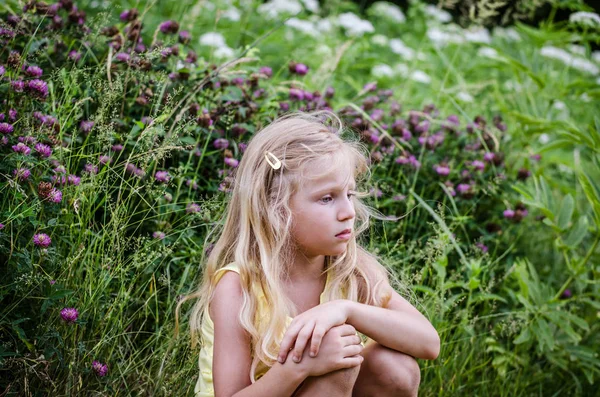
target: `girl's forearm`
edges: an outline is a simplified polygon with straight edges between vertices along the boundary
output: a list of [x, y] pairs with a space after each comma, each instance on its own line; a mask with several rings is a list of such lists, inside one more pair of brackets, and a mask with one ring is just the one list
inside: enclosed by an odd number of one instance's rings
[[[307, 377], [306, 375], [289, 365], [276, 362], [265, 374], [253, 384], [235, 393], [232, 397], [290, 397], [298, 387]], [[291, 362], [291, 360], [287, 360], [286, 363]]]
[[429, 322], [422, 315], [418, 316], [414, 314], [364, 304], [346, 300], [348, 317], [347, 322], [356, 328], [360, 332], [384, 346], [410, 355], [417, 358], [428, 359], [434, 359], [439, 355], [440, 343], [438, 333]]

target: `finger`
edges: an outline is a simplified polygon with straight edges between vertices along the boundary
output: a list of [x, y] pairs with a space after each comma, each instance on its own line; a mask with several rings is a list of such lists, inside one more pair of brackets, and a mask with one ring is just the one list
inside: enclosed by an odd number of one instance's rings
[[311, 341], [310, 354], [311, 357], [316, 357], [317, 355], [324, 336], [327, 331], [325, 328], [316, 326], [313, 332]]
[[354, 345], [347, 346], [342, 349], [344, 357], [348, 357], [356, 355], [361, 353], [363, 349], [362, 345], [358, 345], [352, 344]]
[[314, 322], [310, 322], [299, 332], [296, 341], [293, 351], [293, 360], [298, 363], [300, 362], [305, 348], [309, 339], [313, 333], [313, 331], [315, 324]]
[[286, 332], [284, 336], [280, 345], [280, 349], [278, 357], [278, 361], [281, 363], [285, 362], [288, 354], [294, 345], [296, 339], [299, 331], [305, 325], [301, 322], [294, 323], [292, 322]]
[[344, 346], [361, 344], [361, 340], [359, 336], [357, 335], [352, 335], [348, 336], [345, 336], [341, 338]]
[[344, 324], [340, 326], [341, 337], [342, 336], [344, 336], [353, 335], [357, 333], [356, 329], [351, 325], [349, 324]]
[[364, 357], [360, 355], [354, 355], [356, 356], [348, 357], [344, 358], [342, 362], [343, 362], [344, 367], [342, 368], [350, 368], [355, 367], [361, 365], [364, 360]]

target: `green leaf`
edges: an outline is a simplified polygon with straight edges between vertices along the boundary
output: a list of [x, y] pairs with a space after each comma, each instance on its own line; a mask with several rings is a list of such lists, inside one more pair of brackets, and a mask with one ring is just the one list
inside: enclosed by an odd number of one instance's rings
[[563, 198], [561, 205], [560, 211], [556, 220], [557, 226], [562, 230], [566, 229], [571, 219], [574, 209], [574, 198], [569, 194]]
[[27, 347], [30, 351], [34, 351], [34, 345], [29, 342], [25, 333], [23, 329], [17, 325], [13, 324], [12, 323], [12, 328], [15, 332], [19, 338]]
[[521, 344], [527, 342], [531, 339], [531, 333], [529, 327], [527, 327], [523, 329], [523, 330], [520, 334], [513, 342], [515, 344]]
[[600, 189], [596, 187], [594, 183], [590, 177], [582, 170], [579, 174], [579, 180], [585, 194], [591, 206], [594, 213], [596, 223], [600, 226]]
[[588, 221], [586, 216], [580, 216], [575, 225], [568, 234], [563, 240], [564, 244], [570, 247], [575, 247], [579, 245], [587, 233], [588, 227]]
[[544, 347], [546, 345], [551, 352], [554, 349], [555, 343], [551, 330], [547, 321], [540, 317], [535, 320], [535, 325], [537, 329], [537, 333], [540, 344], [540, 349], [543, 353], [546, 351]]

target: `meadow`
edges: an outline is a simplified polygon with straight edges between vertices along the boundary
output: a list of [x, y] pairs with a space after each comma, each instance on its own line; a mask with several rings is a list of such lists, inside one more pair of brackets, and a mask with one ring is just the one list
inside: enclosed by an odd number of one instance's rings
[[137, 2], [119, 1], [8, 2], [0, 6], [0, 395], [56, 396], [193, 395], [199, 350], [191, 348], [186, 324], [190, 303], [183, 304], [182, 331], [175, 337], [175, 305], [196, 288], [231, 186], [234, 171], [252, 134], [278, 116], [291, 111], [334, 110], [352, 135], [369, 147], [372, 177], [359, 188], [370, 206], [399, 221], [375, 221], [360, 243], [382, 256], [403, 284], [397, 288], [433, 323], [442, 339], [439, 359], [421, 362], [421, 396], [596, 396], [600, 374], [600, 247], [600, 17], [579, 1], [549, 1], [554, 11], [567, 7], [572, 13], [568, 21], [546, 20], [536, 27], [520, 23], [502, 27], [459, 26], [445, 9], [414, 0], [405, 11], [387, 2], [377, 2], [361, 15], [356, 4], [339, 0], [320, 3], [314, 0]]

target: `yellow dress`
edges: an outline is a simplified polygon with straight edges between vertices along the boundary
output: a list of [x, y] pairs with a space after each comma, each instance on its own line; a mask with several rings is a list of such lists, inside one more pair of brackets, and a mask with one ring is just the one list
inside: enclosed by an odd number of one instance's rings
[[[208, 308], [206, 308], [204, 314], [200, 334], [203, 344], [199, 356], [199, 376], [195, 388], [195, 397], [214, 397], [214, 390], [212, 374], [212, 362], [214, 339], [214, 324], [209, 314]], [[222, 276], [228, 271], [236, 271], [239, 275], [239, 267], [234, 263], [232, 263], [216, 271], [214, 284], [216, 285]], [[254, 292], [258, 295], [258, 309], [263, 318], [268, 311], [265, 299], [261, 289]], [[257, 380], [265, 374], [270, 368], [261, 361], [257, 366], [255, 379]], [[320, 303], [324, 303], [324, 296], [329, 284], [330, 278], [330, 274], [328, 271], [324, 290], [320, 296]], [[288, 327], [293, 318], [288, 316], [287, 321]]]

